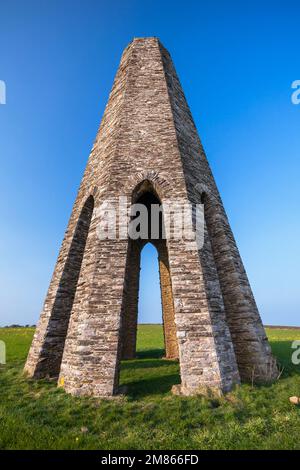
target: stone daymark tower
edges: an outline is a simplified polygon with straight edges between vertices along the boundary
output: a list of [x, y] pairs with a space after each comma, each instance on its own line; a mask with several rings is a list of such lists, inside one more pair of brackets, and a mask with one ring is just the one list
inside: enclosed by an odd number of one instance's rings
[[130, 237], [111, 239], [99, 239], [97, 232], [99, 214], [96, 209], [104, 200], [114, 203], [123, 195], [130, 201], [150, 204], [174, 198], [195, 203], [204, 203], [204, 247], [185, 250], [183, 240], [163, 239], [151, 240], [158, 250], [166, 353], [167, 358], [179, 358], [181, 383], [176, 392], [189, 395], [208, 391], [225, 392], [241, 381], [265, 382], [275, 378], [277, 370], [251, 289], [217, 188], [195, 127], [192, 117], [169, 54], [156, 37], [134, 39], [124, 51], [108, 102], [78, 193], [25, 367], [26, 372], [33, 378], [55, 377], [68, 393], [79, 395], [109, 396], [118, 392], [119, 360], [135, 357], [140, 258], [140, 252], [147, 240], [134, 240]]

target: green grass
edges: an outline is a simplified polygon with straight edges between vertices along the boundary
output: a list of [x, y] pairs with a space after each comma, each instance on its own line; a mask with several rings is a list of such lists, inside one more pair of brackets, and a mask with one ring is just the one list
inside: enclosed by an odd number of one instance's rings
[[[56, 387], [55, 383], [28, 380], [23, 377], [22, 370], [33, 334], [33, 329], [0, 329], [0, 338], [7, 344], [7, 364], [0, 367], [0, 449], [300, 449], [300, 409], [289, 404], [289, 396], [300, 395], [300, 366], [291, 365], [291, 341], [300, 339], [300, 330], [269, 330], [268, 333], [274, 353], [285, 368], [280, 380], [269, 386], [252, 387], [244, 384], [222, 399], [210, 400], [199, 397], [190, 398], [173, 396], [170, 392], [172, 385], [180, 382], [178, 362], [161, 360], [163, 353], [163, 338], [161, 325], [143, 325], [138, 328], [138, 360], [123, 362], [120, 383], [128, 387], [127, 397], [110, 400], [72, 397]], [[88, 427], [88, 433], [81, 433], [82, 427]]]

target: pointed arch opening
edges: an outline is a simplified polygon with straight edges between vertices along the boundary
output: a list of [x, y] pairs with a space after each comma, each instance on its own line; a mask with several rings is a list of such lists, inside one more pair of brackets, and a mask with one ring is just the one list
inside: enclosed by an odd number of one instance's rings
[[[132, 201], [135, 204], [143, 204], [147, 209], [148, 216], [147, 231], [147, 237], [143, 238], [145, 234], [141, 229], [141, 238], [129, 239], [123, 301], [122, 318], [122, 334], [121, 359], [132, 359], [136, 357], [136, 347], [140, 282], [141, 260], [141, 252], [146, 245], [150, 243], [156, 248], [158, 260], [157, 266], [159, 273], [162, 318], [165, 350], [164, 356], [168, 359], [178, 359], [178, 343], [176, 335], [176, 330], [173, 295], [168, 255], [168, 250], [165, 235], [163, 221], [163, 213], [160, 199], [151, 182], [147, 180], [139, 184], [133, 192]], [[158, 217], [158, 222], [154, 225], [153, 208], [155, 211], [155, 217]]]

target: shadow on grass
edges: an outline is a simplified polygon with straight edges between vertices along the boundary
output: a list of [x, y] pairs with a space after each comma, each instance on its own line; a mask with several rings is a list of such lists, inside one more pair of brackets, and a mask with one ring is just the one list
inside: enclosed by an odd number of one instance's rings
[[165, 394], [169, 392], [174, 384], [180, 383], [180, 378], [178, 361], [174, 360], [168, 360], [162, 359], [165, 353], [165, 349], [154, 349], [150, 350], [137, 351], [137, 358], [133, 360], [122, 361], [121, 366], [121, 370], [124, 374], [124, 380], [123, 384], [128, 388], [127, 396], [131, 398], [139, 398], [150, 395], [154, 395]]
[[152, 349], [150, 350], [141, 350], [137, 351], [137, 359], [144, 359], [148, 358], [152, 359], [153, 358], [158, 359], [162, 358], [165, 354], [165, 350], [163, 349]]
[[180, 374], [171, 374], [163, 376], [153, 377], [148, 379], [144, 379], [130, 382], [125, 385], [128, 387], [127, 396], [134, 399], [144, 397], [150, 395], [158, 395], [165, 394], [171, 391], [172, 386], [180, 383]]
[[165, 360], [161, 360], [155, 359], [151, 360], [147, 359], [145, 360], [142, 359], [138, 360], [122, 361], [121, 365], [121, 369], [131, 371], [129, 370], [143, 369], [147, 369], [163, 367], [167, 367], [173, 364], [178, 364], [178, 362], [177, 361]]

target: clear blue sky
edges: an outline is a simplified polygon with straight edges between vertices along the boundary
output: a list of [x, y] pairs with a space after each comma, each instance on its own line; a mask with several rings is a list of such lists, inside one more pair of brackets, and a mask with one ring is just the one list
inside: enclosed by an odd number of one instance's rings
[[[1, 0], [0, 79], [7, 83], [7, 105], [0, 105], [1, 208], [0, 279], [0, 324], [17, 323], [33, 323], [37, 321], [81, 177], [94, 139], [123, 49], [134, 36], [158, 36], [172, 56], [215, 176], [265, 324], [299, 324], [300, 292], [299, 284], [300, 240], [300, 107], [291, 104], [291, 83], [300, 78], [299, 40], [300, 1], [158, 1], [26, 0]], [[157, 263], [153, 256], [154, 249], [149, 244], [143, 254], [143, 268], [139, 319], [144, 322], [159, 321], [161, 313], [158, 285]]]

